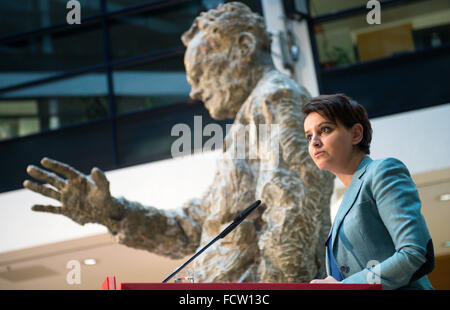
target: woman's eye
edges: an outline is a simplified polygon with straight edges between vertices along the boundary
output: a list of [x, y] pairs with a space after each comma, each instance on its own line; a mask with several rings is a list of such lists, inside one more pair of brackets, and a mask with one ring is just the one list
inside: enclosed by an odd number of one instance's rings
[[331, 130], [331, 128], [329, 127], [323, 127], [322, 130], [322, 132], [329, 133]]

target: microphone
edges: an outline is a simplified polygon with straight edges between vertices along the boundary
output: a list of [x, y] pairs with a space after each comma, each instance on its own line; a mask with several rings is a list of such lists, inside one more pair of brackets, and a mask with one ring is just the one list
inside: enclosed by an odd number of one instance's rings
[[241, 223], [249, 214], [261, 204], [261, 200], [258, 200], [248, 207], [233, 219], [232, 223], [227, 227], [218, 235], [211, 241], [205, 246], [197, 252], [188, 260], [179, 267], [171, 274], [167, 278], [162, 281], [162, 283], [166, 283], [169, 280], [182, 269], [198, 256], [210, 246], [214, 243], [219, 239], [223, 238], [227, 235]]

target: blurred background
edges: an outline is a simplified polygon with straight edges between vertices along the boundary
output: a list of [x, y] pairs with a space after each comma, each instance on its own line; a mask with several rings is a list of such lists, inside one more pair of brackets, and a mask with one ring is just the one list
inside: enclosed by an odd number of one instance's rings
[[[164, 209], [180, 207], [187, 199], [200, 196], [212, 181], [220, 150], [204, 153], [195, 148], [190, 156], [171, 158], [171, 145], [178, 137], [170, 135], [174, 124], [184, 123], [193, 129], [194, 116], [202, 115], [202, 127], [214, 122], [224, 128], [234, 120], [215, 121], [211, 118], [201, 102], [190, 100], [183, 62], [184, 48], [180, 38], [200, 12], [230, 1], [80, 0], [81, 23], [69, 25], [65, 19], [69, 11], [66, 0], [17, 0], [0, 3], [0, 289], [99, 289], [106, 276], [116, 275], [118, 282], [160, 282], [184, 261], [165, 258], [116, 244], [103, 226], [91, 224], [81, 226], [61, 216], [31, 212], [32, 204], [58, 204], [22, 188], [22, 182], [27, 179], [26, 168], [29, 164], [39, 165], [40, 159], [45, 156], [65, 162], [87, 174], [95, 166], [105, 171], [111, 183], [112, 194]], [[251, 0], [242, 2], [264, 17], [269, 31], [273, 34], [272, 55], [277, 68], [305, 86], [313, 95], [343, 92], [360, 102], [368, 111], [374, 132], [370, 155], [373, 159], [395, 157], [407, 164], [423, 202], [422, 209], [434, 242], [437, 267], [429, 277], [436, 289], [450, 289], [450, 89], [450, 2], [446, 0], [380, 0], [380, 24], [368, 24], [366, 16], [373, 9], [366, 7], [368, 1], [348, 0]], [[75, 259], [81, 263], [81, 280], [79, 284], [68, 284], [66, 277], [70, 270], [66, 263]], [[333, 219], [345, 190], [344, 186], [336, 179], [330, 214]]]

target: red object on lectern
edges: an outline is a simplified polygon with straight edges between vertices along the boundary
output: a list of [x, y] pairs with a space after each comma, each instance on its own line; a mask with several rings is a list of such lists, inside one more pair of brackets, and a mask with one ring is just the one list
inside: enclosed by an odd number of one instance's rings
[[[323, 283], [319, 284], [301, 283], [120, 283], [117, 289], [120, 290], [381, 290], [382, 288], [381, 284], [345, 284]], [[116, 289], [115, 281], [115, 277], [107, 277], [102, 286], [102, 290], [112, 290]], [[111, 283], [111, 279], [114, 279], [114, 289]]]
[[105, 280], [102, 285], [102, 290], [116, 290], [116, 280], [115, 276], [107, 276]]

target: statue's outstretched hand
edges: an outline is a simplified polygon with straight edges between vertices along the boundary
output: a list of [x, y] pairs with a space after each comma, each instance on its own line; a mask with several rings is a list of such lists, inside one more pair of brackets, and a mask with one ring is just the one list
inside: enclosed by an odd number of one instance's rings
[[[103, 172], [97, 168], [93, 168], [90, 175], [85, 175], [66, 164], [47, 158], [42, 158], [41, 165], [51, 171], [42, 169], [33, 165], [27, 166], [27, 173], [32, 177], [39, 181], [51, 185], [53, 188], [32, 181], [26, 180], [23, 184], [25, 188], [35, 192], [59, 201], [62, 206], [42, 205], [34, 205], [31, 210], [35, 211], [46, 212], [65, 215], [80, 224], [91, 223], [103, 223], [107, 219], [119, 218], [123, 210], [116, 200], [110, 195], [109, 182]], [[56, 174], [61, 174], [65, 179], [61, 177]]]

